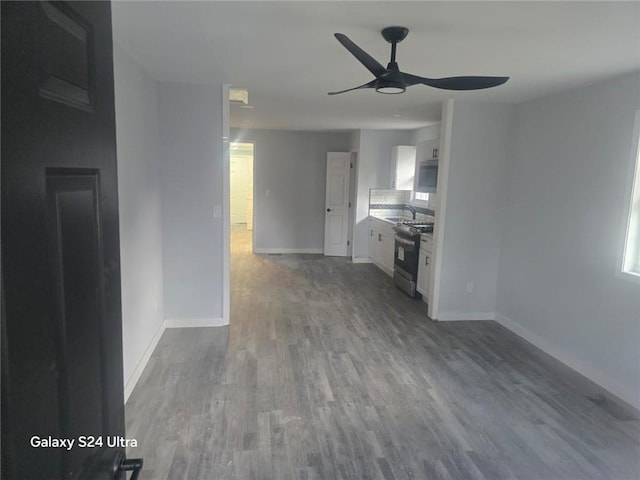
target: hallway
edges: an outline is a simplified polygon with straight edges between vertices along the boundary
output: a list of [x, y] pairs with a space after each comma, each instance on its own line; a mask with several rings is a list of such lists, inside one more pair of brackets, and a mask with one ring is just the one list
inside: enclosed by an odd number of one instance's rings
[[309, 255], [252, 255], [249, 230], [233, 226], [231, 323], [229, 327], [166, 330], [139, 382], [126, 405], [127, 437], [138, 439], [139, 448], [129, 450], [131, 456], [144, 456], [145, 467], [139, 480], [359, 479], [487, 479], [559, 480], [564, 479], [636, 479], [640, 473], [638, 419], [600, 394], [595, 386], [492, 321], [434, 323], [426, 318], [426, 304], [411, 300], [392, 286], [390, 278], [368, 263], [355, 265], [346, 259]]

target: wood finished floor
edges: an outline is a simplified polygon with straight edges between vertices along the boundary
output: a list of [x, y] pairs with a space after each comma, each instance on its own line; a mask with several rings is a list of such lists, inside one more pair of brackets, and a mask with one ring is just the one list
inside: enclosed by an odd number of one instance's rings
[[539, 480], [584, 479], [633, 480], [640, 478], [638, 416], [602, 395], [593, 385], [492, 321], [436, 323], [427, 320], [425, 305], [409, 299], [393, 287], [389, 278], [370, 264], [354, 265], [344, 259], [309, 255], [251, 255], [249, 233], [234, 227], [232, 251], [232, 314], [230, 327], [166, 330], [126, 406], [127, 436], [136, 438], [140, 446], [128, 454], [144, 457], [145, 467], [139, 480], [361, 479], [490, 480], [513, 479]]

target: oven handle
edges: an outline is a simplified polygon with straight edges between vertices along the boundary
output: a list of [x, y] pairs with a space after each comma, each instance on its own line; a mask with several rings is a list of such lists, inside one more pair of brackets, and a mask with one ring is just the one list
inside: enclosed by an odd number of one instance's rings
[[395, 241], [406, 249], [411, 249], [415, 248], [415, 242], [407, 240], [397, 235], [395, 235]]

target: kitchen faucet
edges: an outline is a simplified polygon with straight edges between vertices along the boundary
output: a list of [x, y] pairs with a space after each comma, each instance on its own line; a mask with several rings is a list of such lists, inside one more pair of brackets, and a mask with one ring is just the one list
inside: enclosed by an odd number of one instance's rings
[[412, 214], [412, 219], [415, 220], [416, 218], [416, 208], [410, 205], [405, 205], [404, 208], [405, 209], [409, 210]]

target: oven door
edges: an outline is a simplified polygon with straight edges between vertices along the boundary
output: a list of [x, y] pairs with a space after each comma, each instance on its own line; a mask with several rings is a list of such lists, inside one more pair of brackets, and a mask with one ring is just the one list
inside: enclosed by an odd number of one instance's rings
[[415, 240], [410, 237], [397, 234], [396, 233], [395, 240], [394, 265], [399, 267], [403, 270], [411, 275], [414, 282], [417, 278], [417, 270], [419, 250]]

